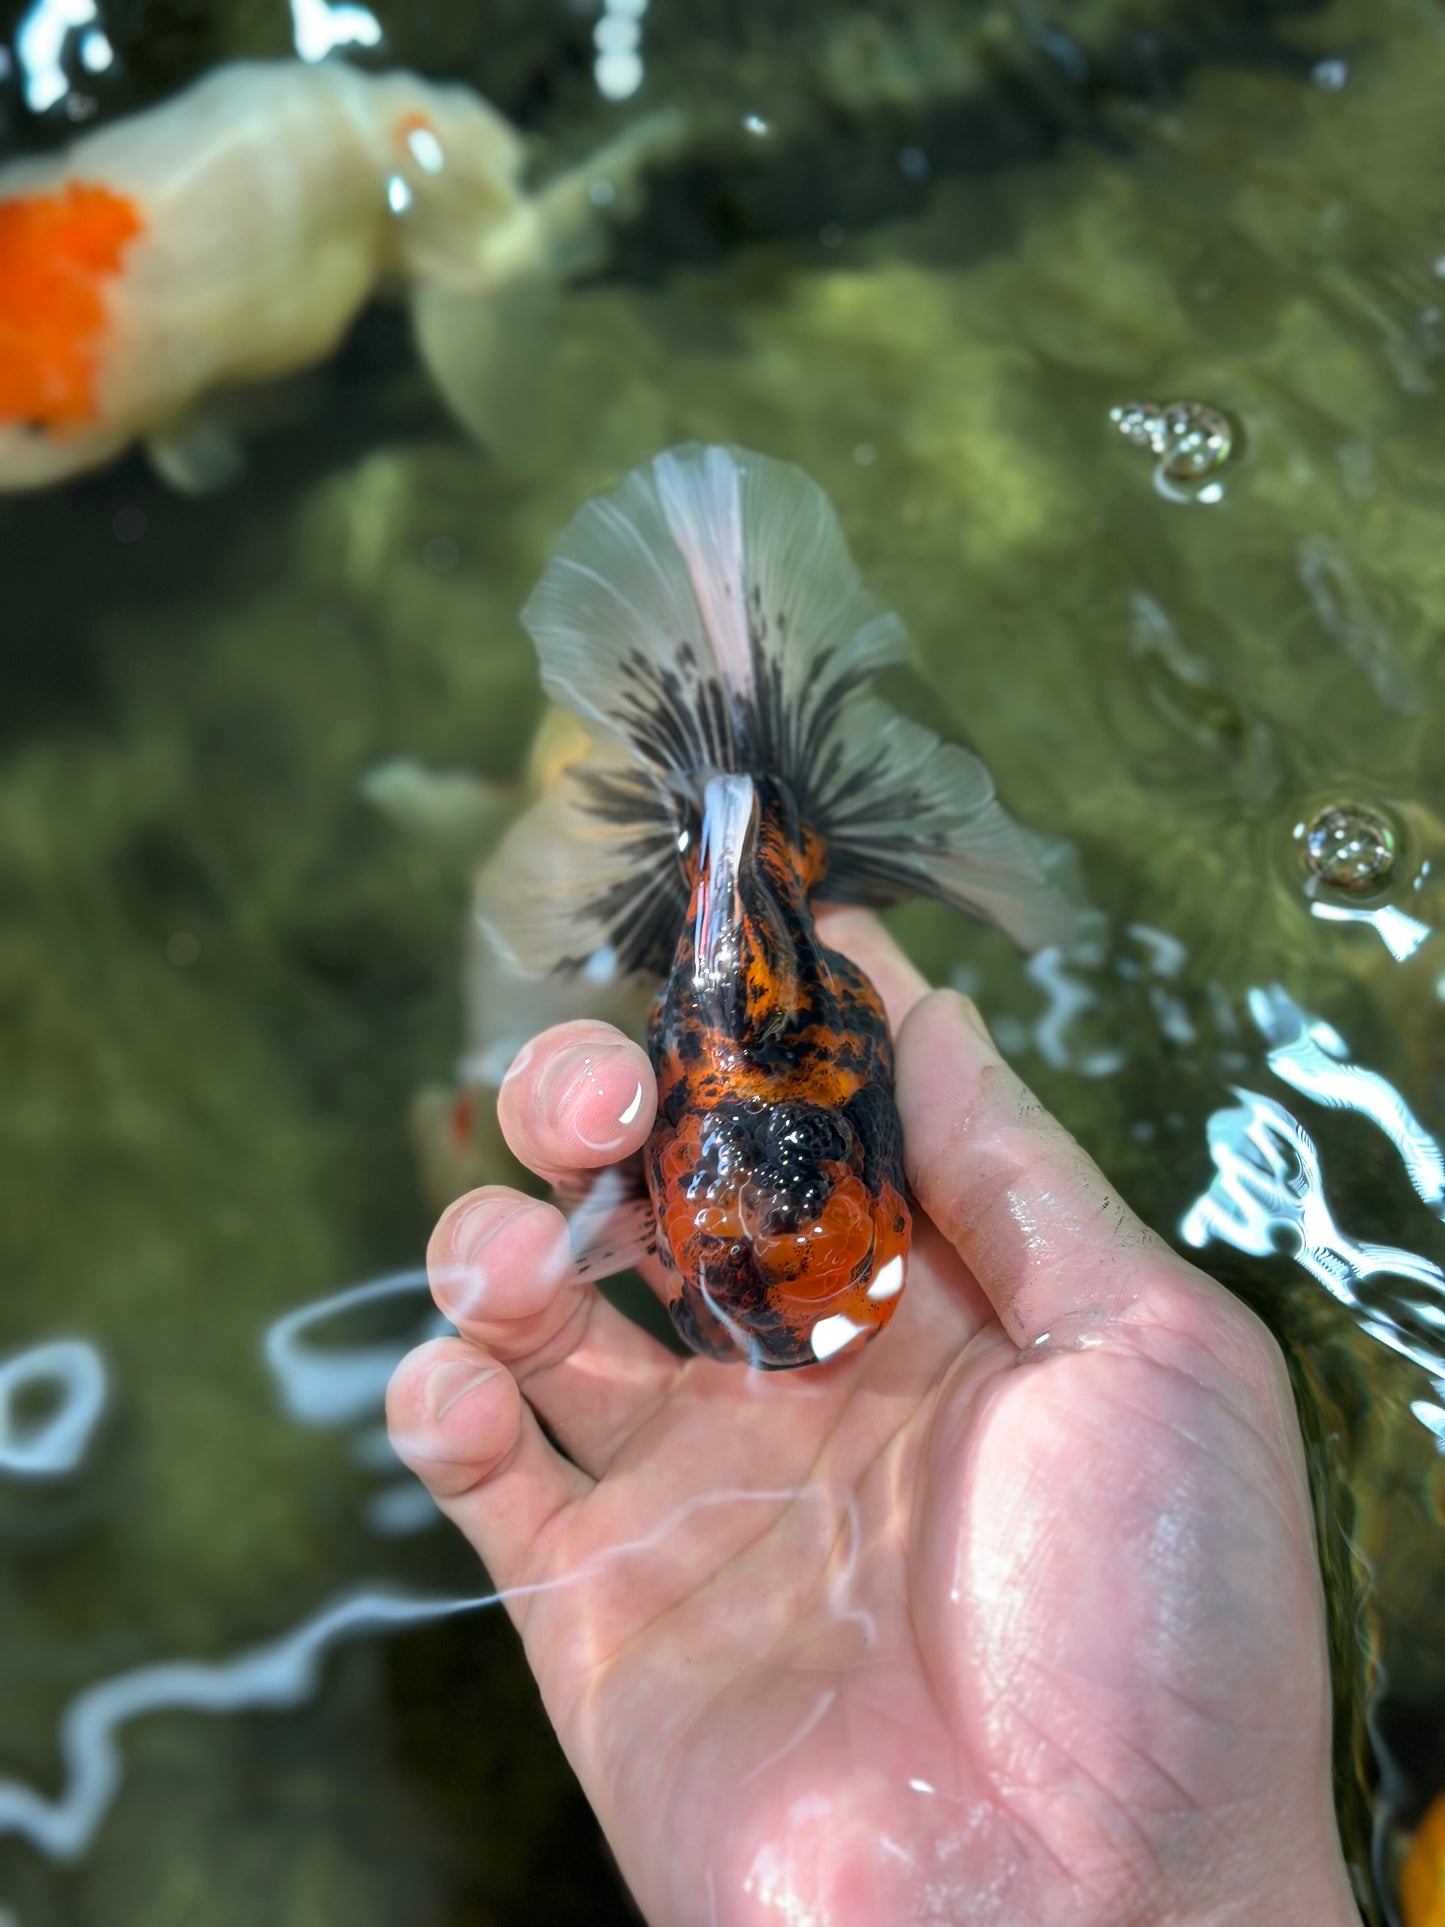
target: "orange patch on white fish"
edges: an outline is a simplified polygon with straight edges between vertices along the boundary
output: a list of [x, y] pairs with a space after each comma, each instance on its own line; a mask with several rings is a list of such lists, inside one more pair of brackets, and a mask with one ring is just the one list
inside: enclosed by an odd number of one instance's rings
[[65, 430], [94, 422], [100, 414], [97, 383], [110, 318], [108, 285], [120, 273], [127, 246], [141, 234], [144, 225], [133, 202], [100, 185], [73, 181], [58, 190], [0, 201], [0, 422]]
[[407, 153], [414, 136], [418, 134], [429, 135], [435, 138], [436, 132], [434, 122], [430, 116], [420, 111], [410, 111], [396, 118], [391, 125], [391, 133], [393, 144], [399, 154]]

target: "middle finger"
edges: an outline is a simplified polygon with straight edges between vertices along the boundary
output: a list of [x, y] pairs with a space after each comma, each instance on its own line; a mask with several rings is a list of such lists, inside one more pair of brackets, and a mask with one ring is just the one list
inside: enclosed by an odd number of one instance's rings
[[508, 1366], [535, 1412], [573, 1463], [599, 1478], [625, 1442], [670, 1397], [682, 1370], [681, 1361], [576, 1275], [571, 1261], [567, 1222], [554, 1206], [501, 1187], [489, 1187], [459, 1200], [442, 1215], [428, 1247], [428, 1269], [435, 1300], [461, 1333]]

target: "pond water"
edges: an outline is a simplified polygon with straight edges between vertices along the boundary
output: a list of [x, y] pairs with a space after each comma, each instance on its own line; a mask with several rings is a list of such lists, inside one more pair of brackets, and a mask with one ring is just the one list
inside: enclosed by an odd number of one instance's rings
[[[452, 419], [417, 360], [400, 307], [374, 304], [330, 360], [237, 406], [246, 472], [212, 495], [176, 494], [135, 454], [50, 492], [0, 498], [0, 1276], [0, 1922], [106, 1923], [603, 1921], [633, 1917], [475, 1563], [390, 1455], [379, 1426], [386, 1370], [430, 1318], [417, 1267], [446, 1170], [425, 1132], [462, 1049], [503, 1048], [515, 1011], [463, 1013], [462, 939], [476, 859], [521, 786], [542, 700], [517, 610], [575, 505], [675, 440], [733, 441], [800, 462], [833, 496], [866, 579], [907, 619], [918, 666], [892, 693], [975, 744], [1023, 819], [1064, 840], [1096, 916], [1074, 947], [1022, 961], [1000, 937], [920, 906], [892, 919], [926, 969], [977, 993], [1001, 1043], [1146, 1218], [1249, 1299], [1287, 1346], [1309, 1441], [1334, 1618], [1340, 1810], [1366, 1916], [1388, 1921], [1401, 1844], [1445, 1779], [1445, 1031], [1445, 812], [1433, 732], [1444, 723], [1445, 205], [1437, 153], [1445, 20], [1432, 0], [1342, 0], [1338, 6], [900, 3], [868, 10], [656, 3], [608, 69], [591, 7], [297, 9], [192, 4], [168, 10], [4, 8], [0, 140], [43, 152], [87, 121], [141, 111], [218, 61], [361, 39], [363, 59], [468, 80], [534, 136], [539, 174], [581, 158], [651, 108], [676, 107], [684, 132], [519, 370], [509, 433], [485, 449]], [[376, 777], [397, 761], [456, 775], [454, 809], [430, 790]]]

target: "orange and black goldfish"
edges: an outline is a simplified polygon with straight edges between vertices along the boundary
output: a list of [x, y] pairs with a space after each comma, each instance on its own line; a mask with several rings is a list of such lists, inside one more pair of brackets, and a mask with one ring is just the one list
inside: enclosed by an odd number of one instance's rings
[[743, 450], [687, 445], [661, 455], [575, 516], [524, 611], [549, 696], [584, 719], [599, 739], [504, 840], [483, 893], [483, 916], [522, 968], [661, 975], [647, 1039], [660, 1094], [631, 1241], [595, 1212], [578, 1261], [594, 1276], [654, 1247], [667, 1273], [673, 1322], [695, 1351], [771, 1369], [809, 1365], [867, 1341], [890, 1321], [904, 1284], [911, 1234], [888, 1027], [877, 990], [854, 964], [819, 940], [813, 907], [827, 901], [879, 904], [922, 893], [990, 919], [1030, 946], [1060, 935], [1070, 912], [1043, 872], [1038, 841], [1005, 814], [983, 764], [863, 691], [877, 673], [906, 654], [902, 623], [862, 587], [828, 498], [797, 468]]
[[139, 440], [147, 443], [161, 472], [184, 488], [210, 487], [237, 465], [236, 450], [200, 410], [214, 392], [285, 377], [330, 355], [372, 295], [389, 285], [408, 295], [421, 354], [455, 412], [484, 433], [506, 396], [535, 320], [535, 291], [599, 261], [606, 222], [625, 206], [645, 162], [681, 137], [676, 116], [639, 121], [601, 155], [531, 195], [523, 189], [524, 147], [518, 131], [470, 88], [401, 72], [370, 74], [334, 61], [226, 64], [164, 103], [85, 134], [62, 152], [0, 166], [0, 491], [40, 488], [102, 465]]

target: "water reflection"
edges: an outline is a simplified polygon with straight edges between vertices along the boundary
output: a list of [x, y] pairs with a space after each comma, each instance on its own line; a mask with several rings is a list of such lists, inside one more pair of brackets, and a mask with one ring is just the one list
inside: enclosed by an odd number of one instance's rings
[[65, 1774], [63, 1789], [53, 1800], [18, 1780], [0, 1780], [0, 1834], [19, 1834], [52, 1860], [73, 1861], [85, 1854], [119, 1789], [123, 1771], [116, 1738], [123, 1727], [145, 1714], [178, 1709], [219, 1715], [261, 1708], [283, 1709], [304, 1703], [317, 1689], [321, 1660], [332, 1645], [348, 1637], [426, 1623], [493, 1602], [494, 1596], [478, 1599], [412, 1599], [359, 1590], [332, 1600], [284, 1636], [221, 1661], [167, 1661], [129, 1671], [84, 1690], [65, 1711], [58, 1736]]
[[[393, 1476], [399, 1467], [379, 1417], [391, 1373], [413, 1344], [453, 1329], [432, 1307], [425, 1268], [409, 1268], [350, 1288], [284, 1315], [267, 1328], [262, 1349], [288, 1414], [300, 1424], [326, 1430], [372, 1421], [355, 1439], [352, 1457], [361, 1468]], [[364, 1512], [371, 1529], [383, 1537], [409, 1536], [430, 1527], [439, 1516], [422, 1486], [407, 1474], [368, 1496]], [[335, 1329], [324, 1338], [325, 1327], [341, 1328], [369, 1309], [397, 1301], [420, 1300], [406, 1333], [384, 1341], [339, 1342]]]
[[398, 1299], [425, 1299], [416, 1321], [424, 1327], [419, 1336], [434, 1336], [451, 1329], [431, 1307], [425, 1268], [413, 1267], [353, 1286], [282, 1316], [266, 1330], [262, 1349], [289, 1415], [303, 1425], [326, 1428], [352, 1423], [380, 1411], [390, 1374], [416, 1338], [409, 1336], [379, 1342], [317, 1343], [312, 1335], [319, 1328], [345, 1319], [360, 1309]]
[[[95, 1347], [83, 1340], [57, 1340], [35, 1346], [0, 1363], [0, 1473], [31, 1479], [61, 1478], [74, 1472], [83, 1463], [93, 1432], [107, 1405], [108, 1383], [104, 1361]], [[53, 1409], [27, 1418], [24, 1407], [38, 1395], [50, 1394]]]
[[[1281, 1104], [1261, 1094], [1237, 1088], [1240, 1105], [1214, 1112], [1205, 1128], [1216, 1175], [1207, 1191], [1186, 1211], [1179, 1230], [1187, 1243], [1200, 1249], [1217, 1239], [1253, 1256], [1288, 1255], [1356, 1315], [1357, 1329], [1429, 1372], [1437, 1388], [1445, 1395], [1445, 1357], [1429, 1334], [1445, 1327], [1445, 1272], [1424, 1257], [1404, 1249], [1351, 1238], [1336, 1222], [1325, 1195], [1321, 1158], [1311, 1135]], [[1395, 1293], [1362, 1295], [1359, 1288], [1382, 1277], [1409, 1280], [1434, 1295], [1419, 1300]]]
[[1431, 934], [1431, 927], [1390, 904], [1374, 908], [1360, 908], [1317, 900], [1310, 905], [1311, 915], [1323, 921], [1341, 923], [1357, 923], [1373, 929], [1396, 962], [1406, 962]]
[[1415, 1192], [1437, 1213], [1445, 1209], [1445, 1154], [1402, 1097], [1383, 1075], [1349, 1061], [1347, 1044], [1329, 1024], [1304, 1012], [1280, 985], [1251, 989], [1246, 996], [1250, 1013], [1269, 1046], [1267, 1062], [1277, 1076], [1303, 1094], [1329, 1107], [1350, 1109], [1372, 1120], [1399, 1153]]
[[[85, 1854], [120, 1789], [124, 1772], [117, 1738], [125, 1726], [151, 1713], [185, 1711], [217, 1715], [298, 1707], [317, 1693], [323, 1661], [331, 1648], [346, 1639], [407, 1629], [514, 1600], [584, 1584], [623, 1561], [654, 1549], [697, 1513], [721, 1506], [762, 1504], [773, 1507], [820, 1499], [831, 1509], [833, 1497], [822, 1484], [776, 1489], [727, 1488], [694, 1496], [663, 1517], [649, 1534], [604, 1548], [551, 1579], [471, 1597], [409, 1597], [373, 1587], [350, 1590], [329, 1601], [278, 1638], [216, 1661], [169, 1660], [128, 1671], [85, 1688], [68, 1706], [58, 1728], [65, 1784], [53, 1799], [19, 1780], [0, 1780], [0, 1835], [18, 1834], [53, 1861], [72, 1862]], [[855, 1516], [843, 1569], [833, 1590], [841, 1619], [856, 1618], [870, 1631], [867, 1613], [848, 1610], [840, 1593], [853, 1575], [859, 1551]]]

